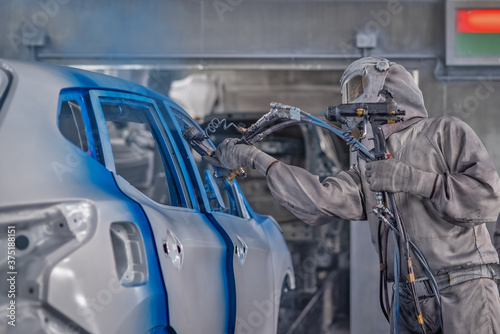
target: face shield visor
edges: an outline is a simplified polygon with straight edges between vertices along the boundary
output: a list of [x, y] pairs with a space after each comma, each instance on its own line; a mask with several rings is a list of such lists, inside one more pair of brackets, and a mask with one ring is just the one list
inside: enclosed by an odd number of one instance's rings
[[343, 85], [341, 89], [342, 103], [351, 103], [359, 97], [364, 94], [364, 81], [362, 76], [356, 75], [346, 80]]
[[366, 57], [353, 62], [344, 72], [341, 79], [341, 85], [342, 103], [371, 102], [376, 102], [380, 100], [378, 95], [379, 91], [383, 89], [388, 70], [391, 64], [388, 60], [381, 58]]

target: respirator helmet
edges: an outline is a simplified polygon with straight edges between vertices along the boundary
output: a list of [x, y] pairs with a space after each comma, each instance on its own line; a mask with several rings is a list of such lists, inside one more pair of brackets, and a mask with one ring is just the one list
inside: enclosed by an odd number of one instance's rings
[[344, 72], [341, 79], [341, 85], [342, 103], [371, 102], [376, 102], [381, 101], [381, 97], [378, 96], [379, 91], [383, 89], [388, 71], [390, 66], [394, 64], [383, 58], [367, 57], [353, 62], [347, 68]]

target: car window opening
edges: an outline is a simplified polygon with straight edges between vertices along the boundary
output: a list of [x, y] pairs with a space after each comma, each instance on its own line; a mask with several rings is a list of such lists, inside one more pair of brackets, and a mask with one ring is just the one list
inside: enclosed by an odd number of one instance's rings
[[156, 202], [166, 205], [181, 205], [180, 195], [171, 171], [164, 162], [156, 141], [155, 135], [150, 126], [151, 122], [148, 116], [150, 112], [149, 107], [125, 103], [121, 100], [111, 102], [109, 100], [101, 102], [112, 149], [116, 172], [145, 195]]
[[82, 115], [81, 108], [78, 103], [74, 100], [62, 101], [58, 122], [59, 128], [64, 137], [74, 144], [89, 155], [90, 155], [89, 147], [84, 121]]

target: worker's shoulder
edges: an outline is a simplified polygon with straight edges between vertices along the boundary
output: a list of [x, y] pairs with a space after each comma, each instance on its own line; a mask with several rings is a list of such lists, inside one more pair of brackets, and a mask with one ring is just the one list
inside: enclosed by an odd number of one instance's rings
[[437, 117], [425, 119], [419, 124], [422, 129], [427, 132], [435, 133], [435, 132], [440, 130], [461, 131], [473, 131], [471, 127], [464, 121], [460, 119], [450, 115], [445, 115]]
[[428, 118], [422, 121], [428, 125], [433, 125], [444, 126], [448, 125], [459, 126], [467, 123], [460, 119], [450, 115], [444, 115], [440, 116], [431, 118]]
[[444, 115], [434, 118], [429, 118], [421, 122], [419, 132], [426, 137], [432, 142], [439, 142], [446, 141], [451, 139], [455, 140], [459, 138], [474, 138], [478, 136], [473, 129], [464, 121], [458, 118], [448, 115]]

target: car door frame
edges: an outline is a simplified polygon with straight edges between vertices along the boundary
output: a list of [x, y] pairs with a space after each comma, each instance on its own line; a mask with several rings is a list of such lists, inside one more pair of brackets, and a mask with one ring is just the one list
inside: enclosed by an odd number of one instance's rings
[[[170, 222], [168, 216], [172, 212], [179, 217], [191, 217], [188, 219], [184, 218], [185, 225], [198, 225], [192, 232], [203, 230], [200, 236], [212, 242], [213, 252], [217, 253], [218, 260], [213, 261], [215, 267], [220, 266], [218, 273], [210, 281], [217, 285], [217, 280], [222, 282], [224, 288], [218, 287], [219, 295], [223, 296], [218, 305], [211, 305], [213, 311], [216, 307], [222, 310], [224, 321], [224, 332], [232, 332], [231, 308], [228, 304], [229, 297], [234, 295], [227, 283], [228, 277], [233, 273], [225, 270], [226, 266], [220, 265], [226, 262], [227, 245], [224, 231], [214, 226], [213, 221], [201, 213], [205, 204], [205, 198], [199, 196], [196, 190], [200, 187], [198, 183], [193, 183], [192, 178], [186, 176], [191, 173], [180, 157], [181, 153], [173, 139], [165, 119], [159, 110], [157, 101], [151, 98], [126, 92], [96, 89], [89, 91], [90, 99], [93, 107], [99, 134], [101, 141], [105, 165], [112, 173], [119, 188], [130, 198], [142, 206], [154, 233], [156, 248], [159, 255], [167, 296], [169, 323], [177, 332], [196, 332], [195, 324], [191, 323], [191, 328], [188, 319], [177, 320], [174, 312], [188, 302], [180, 300], [173, 300], [177, 290], [169, 283], [175, 280], [167, 275], [174, 275], [180, 270], [175, 268], [175, 263], [165, 260], [165, 239], [176, 240], [180, 243], [177, 249], [181, 249], [186, 263], [188, 255], [188, 249], [186, 241], [181, 239], [186, 233], [181, 230], [188, 227], [177, 226], [178, 230], [173, 232], [175, 224]], [[154, 122], [155, 129], [151, 128], [151, 132], [156, 132], [156, 141], [161, 154], [171, 167], [173, 176], [179, 185], [178, 189], [183, 199], [183, 207], [167, 206], [154, 201], [129, 184], [126, 180], [117, 174], [112, 150], [100, 100], [101, 97], [120, 98], [138, 101], [151, 106], [155, 109], [151, 113], [149, 121]], [[213, 322], [214, 313], [210, 313], [204, 321], [192, 314], [190, 316], [205, 327], [207, 323]], [[201, 280], [204, 275], [199, 275], [193, 279]], [[165, 154], [170, 152], [169, 147], [174, 150], [173, 154]], [[187, 187], [181, 186], [183, 178]], [[170, 226], [166, 229], [162, 228], [162, 224]], [[176, 282], [181, 284], [182, 280], [177, 278]], [[196, 305], [192, 305], [192, 309], [196, 309]], [[199, 300], [193, 300], [199, 304]]]
[[[214, 211], [210, 205], [206, 206], [206, 215], [223, 229], [227, 235], [227, 240], [229, 251], [233, 255], [229, 266], [233, 269], [235, 295], [241, 297], [234, 300], [234, 324], [236, 332], [246, 332], [250, 331], [263, 332], [273, 332], [277, 318], [275, 303], [276, 288], [275, 275], [277, 271], [273, 269], [273, 261], [272, 250], [267, 233], [269, 224], [262, 222], [269, 222], [269, 219], [256, 219], [253, 212], [244, 198], [236, 182], [231, 180], [229, 187], [233, 194], [234, 199], [239, 207], [240, 216]], [[165, 101], [165, 105], [176, 128], [176, 132], [172, 131], [175, 136], [182, 142], [186, 153], [182, 156], [187, 158], [186, 164], [191, 164], [191, 169], [194, 170], [199, 184], [203, 184], [193, 157], [186, 141], [182, 139], [182, 129], [175, 117], [172, 107], [182, 112], [180, 107]], [[253, 278], [252, 274], [261, 275], [257, 279]], [[281, 285], [277, 288], [281, 291]], [[203, 197], [207, 197], [205, 192]], [[276, 227], [273, 222], [272, 227]], [[256, 269], [261, 271], [256, 273]]]

